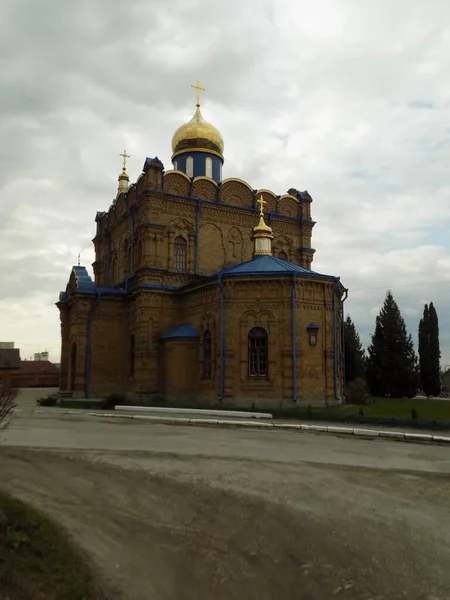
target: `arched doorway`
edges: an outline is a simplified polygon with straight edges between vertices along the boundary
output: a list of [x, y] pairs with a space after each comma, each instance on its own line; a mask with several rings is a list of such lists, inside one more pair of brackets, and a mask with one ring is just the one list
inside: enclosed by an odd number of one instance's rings
[[70, 360], [70, 368], [69, 387], [69, 391], [74, 391], [76, 373], [77, 359], [77, 347], [76, 343], [72, 343], [71, 349]]

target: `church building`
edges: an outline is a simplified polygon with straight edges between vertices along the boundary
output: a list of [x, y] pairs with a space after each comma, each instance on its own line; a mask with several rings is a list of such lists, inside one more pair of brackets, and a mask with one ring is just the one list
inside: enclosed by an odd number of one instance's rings
[[224, 141], [218, 130], [204, 119], [200, 107], [200, 85], [196, 83], [197, 103], [193, 118], [177, 129], [172, 139], [172, 169], [166, 170], [159, 158], [145, 158], [141, 176], [131, 185], [126, 169], [126, 150], [116, 197], [107, 211], [97, 212], [93, 279], [84, 266], [73, 266], [65, 292], [61, 292], [57, 304], [60, 314], [62, 341], [60, 391], [75, 398], [98, 398], [117, 393], [137, 402], [164, 402], [170, 405], [186, 405], [273, 408], [331, 405], [344, 401], [343, 304], [348, 294], [338, 277], [315, 272], [311, 267], [315, 250], [311, 246], [312, 228], [311, 195], [291, 187], [284, 195], [267, 189], [256, 189], [239, 178], [221, 178], [224, 161]]

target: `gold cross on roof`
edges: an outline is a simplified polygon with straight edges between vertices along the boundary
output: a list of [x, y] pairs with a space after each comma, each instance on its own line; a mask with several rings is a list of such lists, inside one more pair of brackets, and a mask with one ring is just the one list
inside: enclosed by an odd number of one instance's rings
[[196, 83], [191, 85], [192, 88], [196, 90], [196, 102], [197, 106], [200, 106], [200, 92], [205, 91], [205, 88], [201, 86], [201, 85], [198, 79], [197, 79]]
[[260, 207], [260, 215], [263, 216], [264, 216], [264, 207], [267, 203], [264, 199], [262, 195], [262, 193], [260, 197], [257, 201]]
[[131, 156], [126, 153], [126, 150], [124, 150], [123, 153], [119, 154], [119, 156], [123, 157], [123, 171], [126, 171], [126, 159], [130, 157]]

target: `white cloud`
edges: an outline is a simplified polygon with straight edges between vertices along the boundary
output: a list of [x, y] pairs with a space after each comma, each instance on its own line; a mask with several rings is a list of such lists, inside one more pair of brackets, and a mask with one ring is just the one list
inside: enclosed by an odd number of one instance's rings
[[226, 161], [223, 175], [243, 177], [254, 187], [269, 187], [282, 194], [290, 187], [309, 190], [313, 197], [315, 269], [340, 275], [350, 290], [348, 307], [366, 344], [387, 289], [392, 289], [414, 338], [424, 302], [435, 301], [440, 319], [444, 364], [450, 364], [450, 245], [447, 235], [450, 219], [448, 164], [450, 160], [450, 34], [445, 26], [450, 17], [450, 7], [445, 0], [435, 0], [432, 11], [420, 0], [335, 1], [250, 0], [246, 3], [230, 0], [225, 5], [204, 0], [131, 0], [125, 6], [97, 0], [66, 5], [52, 0], [26, 4], [3, 0], [0, 33], [2, 95], [0, 99], [0, 202], [1, 338], [15, 340], [26, 356], [47, 346], [55, 359], [59, 352], [59, 318], [54, 304], [80, 251], [84, 263], [91, 264], [95, 211], [107, 209], [115, 192], [120, 164], [118, 154], [125, 146], [131, 155], [129, 173], [136, 179], [146, 156], [157, 155], [169, 165], [171, 133], [193, 112], [190, 85], [199, 76], [207, 89], [203, 113], [224, 133]]

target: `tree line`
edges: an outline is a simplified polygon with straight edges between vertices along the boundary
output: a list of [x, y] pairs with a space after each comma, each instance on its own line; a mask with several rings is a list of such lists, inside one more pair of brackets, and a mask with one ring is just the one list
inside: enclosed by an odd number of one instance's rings
[[418, 354], [416, 354], [412, 338], [408, 332], [399, 308], [390, 290], [376, 319], [375, 328], [367, 353], [361, 343], [359, 335], [349, 314], [344, 325], [345, 345], [345, 378], [347, 383], [365, 381], [371, 394], [375, 396], [386, 396], [395, 398], [412, 397], [421, 389], [426, 396], [438, 396], [441, 390], [439, 331], [438, 317], [433, 302], [424, 306], [423, 315], [418, 327]]

